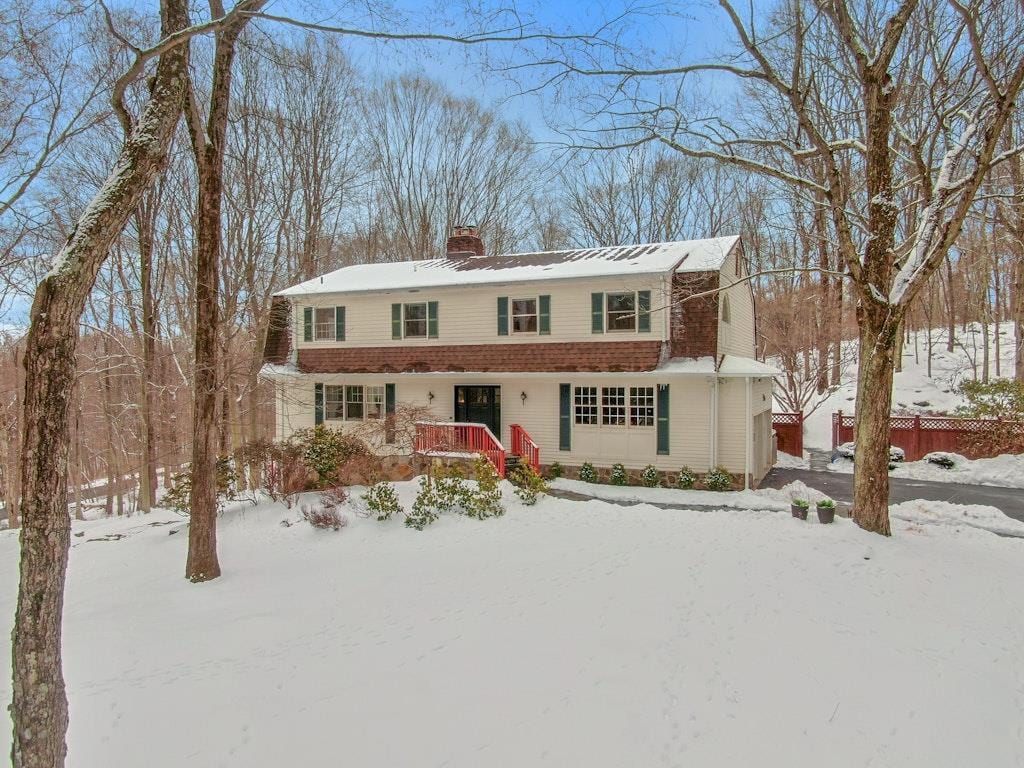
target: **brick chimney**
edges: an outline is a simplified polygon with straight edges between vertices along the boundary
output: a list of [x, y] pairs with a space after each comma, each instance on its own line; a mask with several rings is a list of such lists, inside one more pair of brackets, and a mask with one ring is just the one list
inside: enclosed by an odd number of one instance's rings
[[484, 245], [475, 226], [455, 225], [447, 242], [447, 257], [452, 258], [468, 257], [473, 255], [484, 256]]

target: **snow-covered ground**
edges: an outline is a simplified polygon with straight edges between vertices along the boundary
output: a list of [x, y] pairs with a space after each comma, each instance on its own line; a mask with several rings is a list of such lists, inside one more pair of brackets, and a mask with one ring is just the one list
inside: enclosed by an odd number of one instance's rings
[[[908, 479], [998, 486], [1016, 488], [1024, 488], [1024, 455], [1017, 454], [1013, 455], [1004, 454], [996, 457], [973, 460], [954, 454], [945, 454], [953, 458], [955, 465], [948, 469], [924, 460], [896, 463], [890, 473], [891, 477]], [[855, 465], [850, 459], [839, 458], [828, 465], [828, 470], [848, 473], [852, 473]]]
[[[1024, 594], [1019, 586], [1024, 543], [963, 526], [897, 522], [891, 540], [867, 534], [843, 519], [829, 526], [795, 520], [785, 512], [738, 510], [694, 512], [546, 498], [530, 509], [509, 500], [507, 516], [482, 522], [448, 515], [422, 533], [356, 516], [340, 532], [312, 530], [293, 511], [271, 503], [227, 511], [219, 526], [223, 578], [197, 586], [182, 579], [186, 539], [181, 520], [170, 513], [74, 524], [63, 643], [71, 707], [69, 764], [81, 768], [196, 766], [592, 766], [724, 765], [793, 766], [1024, 765], [1024, 657]], [[8, 639], [16, 589], [17, 541], [13, 532], [0, 532], [0, 636]]]
[[[973, 378], [975, 367], [980, 378], [984, 358], [981, 325], [973, 322], [964, 334], [958, 327], [957, 345], [952, 353], [946, 351], [946, 330], [932, 329], [932, 376], [928, 376], [927, 359], [928, 331], [912, 333], [912, 342], [903, 347], [903, 370], [894, 376], [893, 412], [913, 414], [952, 413], [964, 400], [956, 391], [964, 380]], [[805, 448], [831, 449], [831, 413], [841, 410], [852, 414], [855, 408], [857, 368], [854, 364], [844, 377], [843, 384], [805, 420]], [[1014, 327], [1011, 322], [999, 324], [1000, 370], [1003, 376], [1013, 376]], [[990, 376], [995, 376], [995, 327], [989, 327]], [[776, 411], [786, 409], [776, 404]], [[855, 357], [854, 348], [849, 351]]]

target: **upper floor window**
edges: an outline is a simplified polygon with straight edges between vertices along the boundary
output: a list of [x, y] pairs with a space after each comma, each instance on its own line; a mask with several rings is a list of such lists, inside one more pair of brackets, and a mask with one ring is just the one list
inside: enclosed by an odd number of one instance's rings
[[403, 305], [404, 324], [403, 331], [406, 338], [427, 337], [427, 323], [428, 319], [426, 302], [420, 303], [408, 303]]
[[302, 308], [302, 338], [304, 342], [325, 341], [345, 341], [345, 307], [317, 307], [307, 306]]
[[651, 304], [652, 290], [597, 292], [591, 293], [591, 332], [597, 334], [608, 332], [613, 333], [650, 332], [652, 311]]
[[439, 305], [437, 301], [426, 301], [424, 302], [397, 303], [391, 304], [391, 322], [392, 338], [397, 340], [404, 339], [414, 339], [439, 338], [439, 322], [438, 311]]
[[313, 340], [318, 341], [328, 340], [332, 341], [336, 340], [336, 307], [322, 307], [315, 309], [314, 330]]
[[538, 321], [537, 300], [533, 298], [529, 299], [512, 299], [512, 329], [513, 333], [536, 333], [538, 329]]

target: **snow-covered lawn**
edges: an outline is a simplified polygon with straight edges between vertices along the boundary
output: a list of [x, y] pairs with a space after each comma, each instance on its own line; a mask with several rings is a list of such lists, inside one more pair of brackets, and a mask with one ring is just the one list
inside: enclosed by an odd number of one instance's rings
[[[1005, 454], [997, 457], [972, 460], [953, 454], [946, 454], [954, 459], [956, 465], [948, 469], [924, 460], [897, 463], [890, 472], [891, 477], [908, 479], [998, 486], [1016, 488], [1024, 488], [1024, 455], [1013, 455]], [[840, 458], [828, 465], [828, 470], [852, 474], [854, 467], [853, 461]]]
[[[509, 501], [506, 517], [481, 522], [448, 515], [422, 533], [356, 516], [339, 532], [313, 530], [280, 504], [226, 512], [220, 524], [221, 580], [193, 586], [182, 579], [186, 538], [179, 519], [168, 513], [74, 524], [63, 642], [71, 704], [70, 765], [82, 768], [193, 766], [604, 766], [1020, 766], [1024, 760], [1024, 656], [1024, 592], [1019, 588], [1024, 543], [965, 527], [897, 522], [892, 540], [866, 534], [844, 519], [827, 527], [770, 511], [694, 512], [546, 498], [530, 509]], [[9, 637], [16, 589], [17, 544], [15, 531], [0, 534], [0, 636]]]

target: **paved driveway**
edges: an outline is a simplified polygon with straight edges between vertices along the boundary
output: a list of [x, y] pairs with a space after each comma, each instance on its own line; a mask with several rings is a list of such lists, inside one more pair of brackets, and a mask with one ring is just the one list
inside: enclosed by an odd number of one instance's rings
[[[935, 500], [966, 504], [981, 504], [995, 507], [1011, 518], [1024, 521], [1024, 489], [890, 478], [890, 502], [895, 503], [917, 499]], [[799, 480], [841, 502], [852, 503], [852, 474], [813, 470], [773, 468], [762, 482], [762, 487], [780, 488], [788, 483]]]

